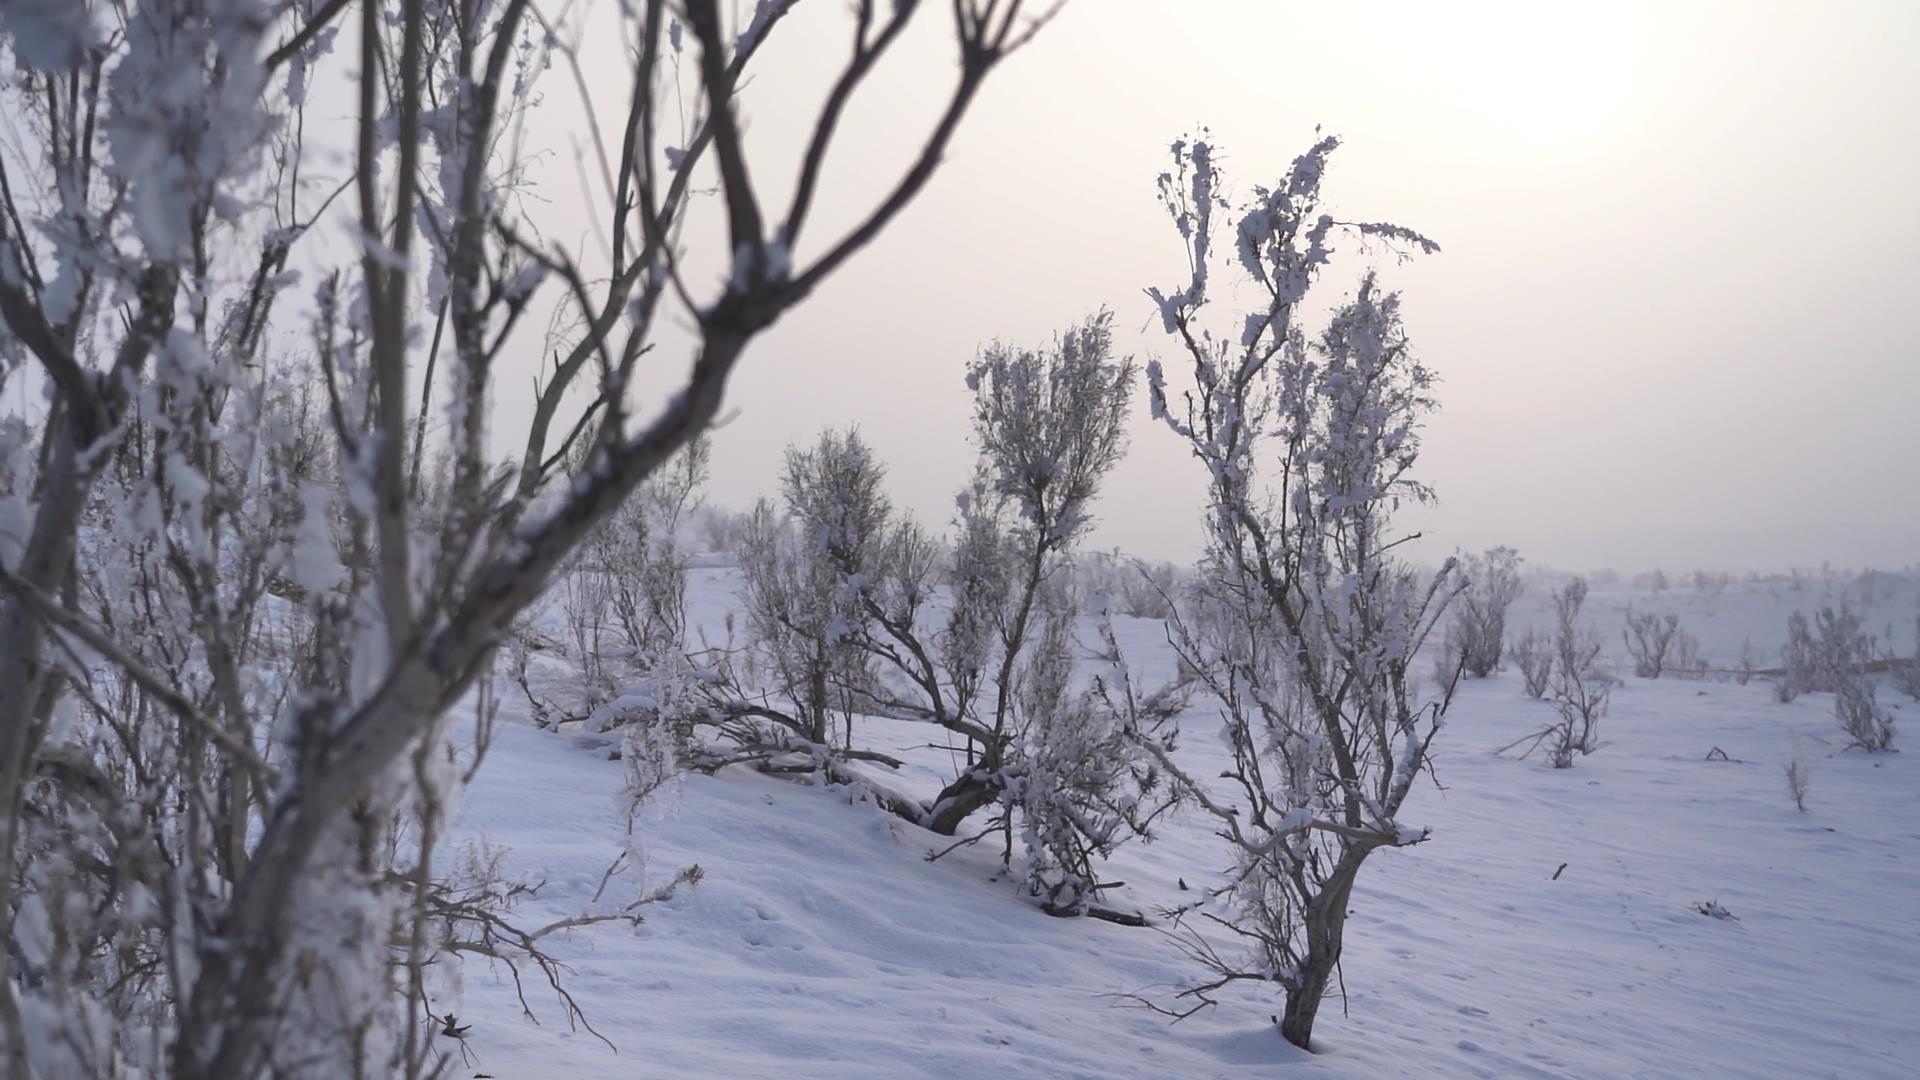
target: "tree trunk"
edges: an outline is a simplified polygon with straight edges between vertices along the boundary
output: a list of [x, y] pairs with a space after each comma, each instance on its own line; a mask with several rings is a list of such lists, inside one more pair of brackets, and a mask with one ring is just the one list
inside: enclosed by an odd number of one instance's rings
[[1281, 1024], [1281, 1034], [1293, 1045], [1309, 1050], [1315, 1019], [1326, 990], [1334, 978], [1341, 953], [1344, 928], [1353, 883], [1361, 864], [1370, 848], [1356, 847], [1346, 850], [1318, 895], [1307, 904], [1302, 916], [1306, 932], [1307, 952], [1297, 985], [1288, 989]]
[[968, 771], [945, 788], [930, 805], [925, 827], [940, 835], [954, 835], [964, 820], [974, 812], [994, 801], [999, 795], [999, 787], [987, 779], [988, 770], [984, 767]]

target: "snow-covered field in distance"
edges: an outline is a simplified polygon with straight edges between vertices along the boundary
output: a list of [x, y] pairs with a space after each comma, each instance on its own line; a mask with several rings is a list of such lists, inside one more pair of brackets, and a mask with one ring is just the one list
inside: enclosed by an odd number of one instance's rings
[[[1279, 993], [1243, 984], [1221, 992], [1221, 1005], [1175, 1025], [1116, 996], [1137, 992], [1164, 1000], [1192, 970], [1161, 932], [1045, 916], [1004, 879], [986, 843], [933, 864], [924, 856], [943, 841], [836, 791], [739, 770], [688, 776], [643, 827], [653, 880], [697, 861], [705, 881], [648, 910], [644, 925], [600, 924], [553, 940], [592, 1023], [618, 1050], [569, 1025], [536, 974], [525, 989], [539, 1024], [524, 1018], [507, 973], [478, 958], [465, 961], [455, 1002], [474, 1063], [457, 1076], [548, 1077], [1088, 1077], [1912, 1077], [1920, 1074], [1920, 753], [1848, 753], [1824, 693], [1780, 705], [1766, 683], [1626, 679], [1603, 726], [1604, 748], [1565, 772], [1490, 752], [1545, 723], [1551, 706], [1525, 697], [1513, 673], [1463, 686], [1435, 755], [1440, 789], [1423, 783], [1402, 817], [1434, 828], [1431, 842], [1370, 858], [1356, 890], [1343, 964], [1347, 1000], [1323, 1008], [1312, 1056], [1287, 1045], [1271, 1024]], [[462, 809], [463, 834], [510, 848], [509, 865], [548, 879], [520, 914], [533, 923], [581, 912], [622, 841], [621, 766], [527, 724], [504, 689], [502, 719], [488, 763]], [[1624, 608], [1678, 613], [1714, 667], [1727, 665], [1747, 638], [1772, 657], [1791, 612], [1845, 599], [1910, 655], [1920, 580], [1882, 576], [1737, 582], [1715, 589], [1596, 584], [1586, 618], [1618, 651]], [[1114, 904], [1149, 910], [1187, 901], [1225, 865], [1226, 851], [1198, 815], [1185, 815], [1113, 860]], [[923, 725], [874, 719], [856, 737], [910, 762], [893, 785], [930, 793], [951, 767]], [[1159, 623], [1123, 619], [1124, 644], [1147, 680], [1172, 671]], [[1181, 753], [1199, 775], [1224, 756], [1208, 704], [1195, 700]], [[731, 601], [731, 572], [713, 567], [695, 573], [695, 613], [711, 627]], [[1781, 769], [1797, 753], [1812, 771], [1807, 813], [1795, 811]], [[1543, 582], [1519, 602], [1509, 627], [1549, 626]], [[1920, 739], [1920, 705], [1883, 688], [1906, 740]], [[1712, 919], [1695, 908], [1711, 900], [1737, 918]]]

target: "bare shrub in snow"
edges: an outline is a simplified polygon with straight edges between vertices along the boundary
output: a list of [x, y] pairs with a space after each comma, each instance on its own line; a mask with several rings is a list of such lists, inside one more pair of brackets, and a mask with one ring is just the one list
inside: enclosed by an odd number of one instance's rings
[[1547, 695], [1559, 714], [1558, 721], [1499, 749], [1499, 754], [1524, 744], [1523, 759], [1541, 748], [1554, 768], [1570, 768], [1578, 757], [1599, 749], [1598, 726], [1609, 708], [1611, 691], [1617, 680], [1603, 660], [1601, 639], [1580, 622], [1580, 614], [1589, 590], [1585, 580], [1576, 578], [1556, 592], [1553, 597], [1556, 625], [1545, 679]]
[[1608, 709], [1613, 679], [1606, 673], [1591, 666], [1574, 670], [1571, 675], [1562, 674], [1556, 684], [1554, 702], [1562, 717], [1549, 749], [1551, 763], [1558, 768], [1571, 767], [1576, 754], [1591, 754], [1599, 748], [1598, 725]]
[[[1473, 678], [1486, 678], [1499, 668], [1506, 635], [1506, 613], [1525, 587], [1519, 569], [1521, 558], [1512, 547], [1496, 547], [1476, 555], [1466, 555], [1460, 562], [1466, 585], [1454, 602], [1445, 640], [1445, 654]], [[1451, 672], [1441, 671], [1442, 677], [1451, 677]], [[1443, 661], [1442, 669], [1454, 664]]]
[[1797, 750], [1795, 755], [1783, 768], [1784, 775], [1788, 790], [1798, 811], [1804, 813], [1806, 809], [1805, 801], [1809, 788], [1808, 770]]
[[1579, 615], [1588, 591], [1584, 581], [1575, 580], [1555, 596], [1556, 631], [1555, 636], [1556, 663], [1550, 690], [1563, 719], [1559, 745], [1564, 751], [1555, 755], [1554, 763], [1561, 768], [1570, 765], [1572, 753], [1590, 754], [1599, 748], [1598, 725], [1609, 707], [1611, 689], [1617, 681], [1603, 659], [1600, 638], [1579, 624]]
[[1683, 629], [1677, 615], [1658, 616], [1652, 613], [1636, 613], [1629, 608], [1622, 636], [1633, 662], [1635, 675], [1640, 678], [1657, 679], [1668, 673], [1696, 676], [1701, 672], [1697, 639]]
[[[1682, 631], [1665, 666], [1664, 674], [1675, 678], [1694, 681], [1705, 681], [1712, 673], [1707, 659], [1700, 654], [1698, 642], [1691, 634]], [[1724, 673], [1716, 676], [1716, 681], [1725, 682]]]
[[[958, 2], [951, 10], [960, 63], [948, 101], [908, 164], [872, 205], [840, 207], [847, 231], [823, 236], [811, 220], [843, 105], [924, 4], [868, 13], [780, 206], [752, 184], [734, 92], [791, 4], [772, 0], [731, 26], [714, 0], [535, 13], [531, 5], [130, 0], [104, 19], [8, 17], [0, 25], [0, 110], [17, 123], [0, 158], [0, 378], [36, 365], [47, 404], [0, 421], [0, 928], [0, 1071], [10, 1076], [429, 1076], [450, 1067], [434, 1038], [427, 986], [474, 919], [524, 957], [540, 936], [507, 934], [502, 889], [435, 868], [451, 808], [485, 748], [494, 657], [519, 620], [638, 486], [708, 428], [748, 345], [887, 228], [931, 177], [984, 79], [1035, 25], [1020, 6]], [[594, 138], [604, 244], [570, 251], [521, 216], [525, 118], [543, 69], [573, 66], [591, 18], [629, 45], [628, 108], [597, 125], [624, 151], [612, 159]], [[538, 299], [562, 311], [515, 455], [498, 460], [488, 412], [503, 358], [528, 351], [522, 320]], [[691, 363], [660, 409], [637, 417], [629, 394], [663, 319], [689, 330]], [[358, 90], [350, 154], [306, 142], [308, 91], [341, 82]], [[682, 252], [718, 246], [728, 273], [707, 295], [679, 275]], [[681, 227], [693, 191], [711, 191], [723, 241]], [[303, 243], [314, 232], [350, 239], [343, 257]], [[285, 359], [295, 340], [317, 369], [309, 379]], [[474, 715], [456, 732], [447, 717], [464, 700]], [[334, 48], [350, 11], [356, 49]], [[577, 442], [582, 469], [561, 468]]]
[[1228, 333], [1209, 332], [1200, 316], [1211, 299], [1216, 230], [1227, 190], [1215, 147], [1203, 138], [1173, 143], [1173, 169], [1160, 178], [1161, 199], [1184, 243], [1190, 276], [1174, 291], [1148, 290], [1191, 365], [1192, 386], [1176, 399], [1157, 361], [1147, 369], [1154, 416], [1168, 424], [1205, 467], [1208, 485], [1207, 551], [1190, 604], [1171, 629], [1176, 649], [1219, 705], [1233, 761], [1224, 774], [1236, 805], [1216, 801], [1212, 780], [1188, 775], [1150, 742], [1141, 740], [1231, 844], [1235, 862], [1215, 894], [1228, 903], [1203, 910], [1249, 948], [1250, 956], [1223, 956], [1195, 931], [1185, 940], [1210, 975], [1180, 995], [1196, 1011], [1221, 987], [1243, 978], [1279, 983], [1286, 995], [1280, 1031], [1295, 1045], [1309, 1045], [1318, 1008], [1338, 965], [1354, 881], [1372, 851], [1420, 842], [1428, 833], [1397, 818], [1440, 728], [1452, 686], [1430, 701], [1416, 697], [1412, 664], [1458, 587], [1453, 564], [1426, 582], [1397, 558], [1392, 508], [1430, 495], [1412, 476], [1422, 419], [1433, 406], [1432, 376], [1415, 358], [1400, 319], [1400, 300], [1369, 275], [1312, 338], [1299, 323], [1300, 308], [1338, 233], [1431, 252], [1436, 245], [1407, 229], [1385, 225], [1338, 226], [1320, 206], [1320, 184], [1335, 138], [1317, 142], [1272, 189], [1257, 186], [1226, 228], [1247, 292], [1261, 299]]

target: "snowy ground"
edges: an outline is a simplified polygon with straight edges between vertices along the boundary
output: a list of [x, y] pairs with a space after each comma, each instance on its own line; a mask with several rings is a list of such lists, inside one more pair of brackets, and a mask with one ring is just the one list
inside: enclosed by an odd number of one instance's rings
[[[1602, 750], [1565, 772], [1489, 752], [1542, 724], [1550, 710], [1506, 675], [1465, 687], [1436, 757], [1440, 781], [1410, 799], [1406, 819], [1434, 827], [1432, 842], [1370, 859], [1357, 891], [1343, 968], [1349, 999], [1323, 1008], [1313, 1056], [1286, 1045], [1269, 1022], [1278, 994], [1236, 987], [1214, 1009], [1174, 1025], [1113, 995], [1166, 993], [1192, 970], [1157, 931], [1046, 917], [996, 876], [993, 852], [969, 850], [935, 864], [922, 858], [940, 840], [832, 791], [741, 771], [690, 777], [644, 832], [654, 879], [697, 861], [706, 880], [650, 911], [642, 927], [603, 924], [559, 939], [554, 950], [575, 968], [570, 986], [615, 1050], [566, 1024], [544, 988], [527, 988], [539, 1025], [524, 1019], [503, 971], [469, 960], [457, 1003], [477, 1072], [497, 1077], [1091, 1077], [1912, 1077], [1920, 1073], [1920, 751], [1875, 757], [1844, 751], [1825, 694], [1778, 705], [1765, 684], [1629, 680], [1615, 695]], [[507, 716], [461, 818], [464, 831], [512, 849], [511, 865], [549, 878], [522, 913], [528, 922], [580, 912], [621, 840], [620, 767]], [[1595, 591], [1593, 625], [1616, 638], [1623, 607], [1680, 611], [1712, 660], [1729, 659], [1744, 636], [1775, 649], [1788, 612], [1816, 604], [1837, 586], [1773, 584], [1654, 594]], [[1178, 885], [1211, 882], [1225, 856], [1196, 816], [1115, 860], [1125, 903], [1148, 910], [1192, 897]], [[919, 725], [872, 721], [865, 739], [912, 762], [897, 786], [932, 790], [948, 765]], [[1915, 581], [1868, 582], [1870, 623], [1913, 626]], [[1185, 752], [1198, 773], [1220, 752], [1203, 704], [1188, 716]], [[1129, 624], [1127, 645], [1149, 671], [1169, 664], [1157, 624]], [[1797, 751], [1812, 768], [1807, 814], [1794, 811], [1780, 770]], [[726, 605], [726, 572], [703, 571], [694, 588], [706, 619]], [[1920, 706], [1883, 690], [1918, 749]], [[1696, 913], [1702, 901], [1718, 901], [1737, 922]]]

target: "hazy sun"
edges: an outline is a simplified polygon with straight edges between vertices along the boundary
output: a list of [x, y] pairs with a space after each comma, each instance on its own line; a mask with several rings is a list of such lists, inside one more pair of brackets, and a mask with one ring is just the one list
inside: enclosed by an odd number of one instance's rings
[[1631, 40], [1617, 27], [1587, 11], [1555, 5], [1537, 5], [1508, 11], [1488, 20], [1471, 55], [1476, 67], [1476, 106], [1501, 136], [1529, 146], [1557, 147], [1596, 142], [1632, 112], [1637, 56]]

